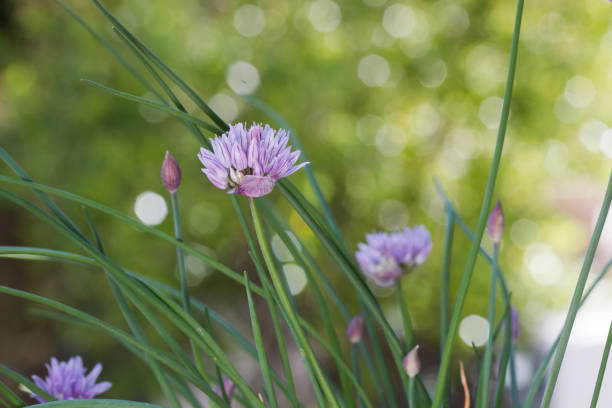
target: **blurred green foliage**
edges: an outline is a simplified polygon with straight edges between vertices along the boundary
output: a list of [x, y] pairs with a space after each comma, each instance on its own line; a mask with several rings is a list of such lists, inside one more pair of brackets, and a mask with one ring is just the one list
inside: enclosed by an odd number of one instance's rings
[[[406, 278], [407, 298], [426, 360], [436, 362], [439, 279], [445, 222], [442, 203], [432, 185], [436, 176], [471, 226], [478, 213], [499, 118], [515, 4], [511, 1], [449, 0], [396, 2], [381, 0], [256, 1], [214, 0], [210, 1], [110, 0], [104, 4], [229, 121], [269, 121], [231, 89], [252, 84], [252, 76], [232, 83], [231, 67], [240, 60], [256, 68], [259, 80], [253, 95], [275, 108], [297, 132], [352, 249], [368, 231], [423, 223], [433, 232], [434, 250], [425, 265]], [[158, 177], [164, 153], [170, 149], [183, 168], [180, 196], [186, 243], [203, 246], [233, 269], [253, 271], [228, 199], [202, 176], [196, 155], [199, 145], [175, 119], [85, 86], [79, 79], [87, 78], [130, 93], [147, 96], [142, 86], [95, 40], [54, 2], [5, 0], [0, 3], [0, 142], [36, 180], [101, 202], [132, 215], [135, 197], [147, 189], [167, 197]], [[612, 156], [612, 134], [605, 133], [610, 120], [612, 31], [607, 0], [565, 3], [546, 0], [526, 4], [509, 130], [496, 195], [502, 199], [508, 221], [500, 261], [526, 326], [537, 321], [539, 309], [565, 305], [587, 240]], [[42, 360], [82, 353], [91, 366], [97, 359], [105, 362], [104, 379], [114, 378], [115, 387], [109, 394], [126, 398], [151, 398], [159, 395], [143, 365], [106, 338], [25, 314], [26, 304], [2, 297], [0, 303], [3, 311], [0, 360], [27, 373], [40, 372]], [[102, 276], [73, 266], [1, 260], [0, 282], [59, 299], [120, 324], [120, 315]], [[126, 268], [177, 284], [174, 248], [97, 213], [93, 214], [109, 254]], [[207, 276], [191, 290], [247, 332], [246, 299], [239, 286], [193, 261], [191, 269]], [[0, 202], [0, 243], [74, 250], [38, 221], [5, 202]], [[323, 249], [276, 192], [273, 197], [339, 289], [347, 287]], [[69, 4], [138, 66], [92, 3], [72, 0]], [[465, 313], [485, 314], [488, 274], [486, 263], [479, 261]], [[453, 257], [453, 288], [458, 283], [470, 243], [458, 232]], [[538, 278], [538, 262], [544, 252], [563, 268], [547, 286], [551, 274]], [[399, 324], [399, 314], [392, 298], [383, 300], [394, 323]], [[77, 206], [62, 203], [85, 230], [85, 220]], [[291, 177], [309, 197], [313, 197], [303, 173]], [[307, 316], [310, 298], [307, 290], [298, 297]], [[168, 216], [159, 228], [171, 234], [173, 224]], [[134, 373], [132, 381], [117, 381], [127, 368]], [[352, 293], [343, 293], [352, 309], [357, 310]], [[599, 260], [612, 254], [604, 247]], [[196, 108], [185, 99], [189, 111]]]

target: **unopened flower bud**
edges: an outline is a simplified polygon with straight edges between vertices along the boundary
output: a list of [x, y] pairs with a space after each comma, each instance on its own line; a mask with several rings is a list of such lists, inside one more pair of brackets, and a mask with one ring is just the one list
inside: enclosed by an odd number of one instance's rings
[[500, 242], [504, 233], [505, 224], [505, 220], [501, 204], [501, 201], [498, 201], [491, 214], [489, 218], [487, 226], [489, 235], [494, 245], [498, 246]]
[[406, 373], [411, 379], [415, 377], [419, 374], [421, 367], [420, 358], [419, 360], [418, 353], [419, 345], [416, 345], [405, 357], [402, 363], [404, 369]]
[[513, 307], [512, 306], [510, 310], [511, 318], [511, 333], [512, 339], [515, 343], [518, 338], [519, 334], [519, 316], [517, 310]]
[[165, 188], [171, 193], [175, 193], [178, 189], [180, 185], [181, 181], [181, 171], [178, 163], [174, 157], [167, 150], [162, 166], [161, 172], [161, 176], [162, 182]]
[[[223, 381], [223, 385], [225, 392], [225, 393], [229, 399], [231, 399], [235, 389], [235, 385], [231, 379], [227, 378], [226, 377]], [[215, 390], [215, 392], [218, 396], [222, 397], [223, 395], [221, 388], [218, 385]]]
[[363, 326], [364, 320], [362, 315], [358, 315], [353, 317], [349, 324], [347, 331], [347, 336], [350, 343], [355, 344], [360, 342], [363, 336]]

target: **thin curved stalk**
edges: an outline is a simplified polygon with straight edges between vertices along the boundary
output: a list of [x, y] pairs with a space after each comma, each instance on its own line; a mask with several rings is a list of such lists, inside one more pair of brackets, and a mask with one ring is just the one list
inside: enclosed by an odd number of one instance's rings
[[297, 342], [305, 362], [311, 366], [317, 377], [324, 393], [330, 406], [339, 407], [338, 403], [328, 383], [321, 370], [321, 368], [306, 338], [299, 325], [298, 319], [293, 310], [280, 278], [280, 274], [276, 266], [273, 256], [263, 229], [263, 225], [256, 206], [253, 199], [250, 199], [250, 206], [254, 227], [263, 257], [266, 264], [281, 304], [281, 309], [287, 315], [290, 326], [295, 333]]
[[[488, 406], [489, 394], [489, 389], [491, 366], [493, 354], [494, 338], [494, 331], [489, 329], [489, 333], [481, 370], [481, 379], [479, 391], [479, 396], [477, 403], [480, 407], [485, 408]], [[497, 267], [499, 246], [495, 243], [493, 250], [493, 262], [491, 270], [489, 298], [488, 317], [489, 327], [492, 328], [495, 326], [495, 310], [497, 282]]]
[[549, 407], [564, 356], [569, 340], [571, 332], [581, 301], [588, 276], [605, 222], [609, 211], [612, 198], [612, 172], [609, 179], [608, 185], [597, 222], [589, 244], [581, 272], [580, 273], [561, 334], [560, 340], [556, 351], [555, 356], [541, 406], [543, 408]]
[[[105, 213], [127, 223], [140, 230], [144, 231], [164, 240], [178, 247], [200, 259], [215, 269], [224, 274], [236, 282], [242, 285], [243, 281], [239, 273], [236, 272], [202, 252], [188, 246], [169, 235], [157, 229], [148, 226], [131, 217], [98, 202], [52, 187], [30, 181], [22, 180], [11, 177], [0, 175], [0, 182], [4, 182], [12, 184], [24, 186], [46, 192], [53, 195], [59, 196]], [[254, 284], [251, 289], [259, 295], [263, 295], [262, 288]]]
[[605, 372], [612, 343], [612, 321], [609, 330], [601, 360], [600, 367], [594, 390], [591, 403], [591, 408], [596, 408], [602, 384]]

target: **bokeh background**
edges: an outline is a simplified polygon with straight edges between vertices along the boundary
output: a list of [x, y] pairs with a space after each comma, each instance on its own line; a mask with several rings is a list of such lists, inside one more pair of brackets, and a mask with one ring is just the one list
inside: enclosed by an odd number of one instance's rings
[[[279, 111], [299, 136], [351, 249], [371, 230], [390, 230], [398, 226], [424, 224], [433, 232], [434, 250], [425, 264], [405, 279], [406, 294], [423, 354], [426, 374], [435, 372], [438, 353], [439, 281], [445, 219], [442, 202], [433, 186], [437, 177], [471, 228], [475, 226], [497, 131], [515, 8], [514, 1], [446, 0], [427, 1], [361, 0], [272, 1], [108, 0], [103, 4], [201, 94], [226, 121], [273, 121], [247, 104], [242, 95], [256, 96]], [[0, 143], [36, 180], [98, 201], [172, 232], [172, 220], [163, 213], [169, 201], [158, 176], [165, 151], [170, 149], [184, 169], [180, 196], [186, 242], [205, 250], [234, 269], [254, 272], [227, 196], [204, 179], [196, 155], [198, 143], [175, 119], [152, 109], [125, 101], [80, 83], [82, 77], [148, 98], [146, 90], [88, 33], [54, 2], [27, 0], [0, 1]], [[526, 3], [512, 110], [495, 197], [502, 199], [508, 223], [499, 258], [522, 321], [517, 351], [518, 382], [524, 386], [561, 326], [604, 191], [612, 156], [612, 69], [612, 29], [609, 2], [602, 0], [563, 3], [547, 0]], [[115, 384], [108, 397], [158, 401], [162, 395], [144, 365], [109, 338], [32, 314], [27, 303], [0, 295], [0, 361], [27, 375], [43, 373], [42, 363], [50, 358], [82, 354], [89, 366], [101, 360], [105, 367], [102, 378]], [[122, 326], [121, 316], [102, 274], [73, 266], [26, 261], [0, 260], [0, 283], [58, 299]], [[612, 310], [610, 282], [604, 281], [578, 320], [557, 391], [556, 407], [583, 407], [590, 395]], [[175, 249], [99, 213], [92, 213], [110, 255], [122, 265], [176, 286]], [[241, 288], [194, 258], [187, 258], [194, 296], [206, 301], [248, 335], [245, 295]], [[0, 202], [0, 244], [75, 250], [35, 218], [5, 201]], [[457, 354], [468, 363], [474, 359], [469, 343], [487, 335], [479, 316], [486, 316], [488, 269], [482, 259], [477, 265]], [[302, 240], [316, 256], [353, 311], [357, 311], [354, 295], [314, 237], [276, 191], [272, 196]], [[100, 12], [89, 2], [73, 1], [67, 3], [135, 63]], [[311, 296], [300, 271], [277, 245], [302, 311], [315, 322]], [[467, 238], [457, 231], [453, 259], [453, 289], [457, 288], [469, 246]], [[612, 256], [612, 228], [605, 230], [592, 272], [597, 273]], [[392, 295], [377, 292], [392, 323], [399, 329], [400, 317]], [[233, 356], [247, 377], [260, 382], [258, 369], [238, 353]], [[79, 206], [60, 201], [67, 211], [86, 227]], [[291, 177], [307, 196], [313, 197], [303, 173]], [[611, 393], [604, 385], [601, 407], [610, 403]], [[188, 110], [199, 115], [194, 105], [184, 98]], [[339, 318], [338, 332], [346, 330]]]

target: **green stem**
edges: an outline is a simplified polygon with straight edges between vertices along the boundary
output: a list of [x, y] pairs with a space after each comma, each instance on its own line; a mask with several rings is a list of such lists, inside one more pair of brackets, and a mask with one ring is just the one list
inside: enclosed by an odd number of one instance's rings
[[258, 318], [248, 280], [247, 272], [245, 270], [244, 277], [250, 314], [253, 333], [258, 355], [259, 365], [263, 375], [265, 388], [269, 403], [271, 408], [278, 408], [278, 405], [270, 372], [268, 360], [260, 327]]
[[412, 377], [409, 380], [408, 390], [409, 400], [409, 407], [412, 408], [417, 408], [415, 397], [415, 381]]
[[467, 295], [485, 227], [492, 199], [503, 147], [510, 109], [510, 105], [518, 52], [518, 45], [524, 0], [518, 0], [510, 56], [510, 60], [499, 129], [493, 158], [481, 209], [477, 228], [468, 258], [450, 323], [448, 335], [446, 339], [433, 400], [432, 408], [437, 408], [441, 406], [450, 367], [451, 353], [457, 333], [460, 318]]
[[[190, 299], [187, 275], [185, 265], [183, 248], [178, 247], [176, 248], [177, 258], [177, 262], [183, 301], [183, 305], [184, 309], [187, 313], [191, 313]], [[181, 224], [177, 192], [175, 192], [171, 194], [171, 203], [174, 225], [175, 237], [178, 242], [183, 242], [182, 229]]]
[[495, 244], [493, 250], [493, 262], [491, 270], [489, 301], [488, 314], [489, 328], [489, 334], [485, 351], [481, 373], [481, 386], [479, 389], [480, 396], [478, 405], [483, 408], [486, 408], [488, 404], [489, 388], [491, 366], [493, 351], [494, 332], [493, 328], [495, 325], [495, 304], [496, 300], [497, 270], [498, 252], [499, 248], [497, 244]]
[[306, 364], [310, 365], [313, 369], [330, 406], [339, 407], [338, 403], [330, 386], [326, 379], [305, 335], [302, 330], [297, 317], [292, 307], [288, 296], [286, 292], [266, 237], [264, 231], [263, 226], [257, 208], [253, 199], [250, 199], [250, 206], [254, 227], [256, 234], [264, 260], [268, 268], [272, 282], [276, 291], [282, 308], [286, 314], [289, 323], [295, 333], [298, 346]]
[[549, 380], [546, 387], [544, 396], [541, 407], [547, 408], [550, 404], [560, 369], [568, 343], [571, 332], [580, 304], [588, 276], [599, 241], [604, 224], [610, 207], [610, 203], [612, 199], [612, 173], [611, 173], [602, 207], [594, 230], [576, 286], [561, 335], [551, 370]]
[[[272, 320], [281, 360], [287, 383], [287, 387], [289, 394], [289, 400], [292, 407], [299, 407], [299, 403], [296, 390], [283, 332], [277, 310], [277, 304], [272, 295], [271, 290], [265, 283], [266, 281], [265, 270], [259, 256], [255, 242], [250, 228], [236, 196], [234, 194], [231, 198], [232, 205], [236, 213], [241, 228], [248, 245], [250, 254], [261, 282], [263, 283], [263, 296], [266, 300], [267, 304]], [[318, 386], [314, 383], [315, 393], [318, 393]]]
[[594, 391], [591, 403], [591, 408], [596, 408], [604, 376], [612, 342], [612, 322], [611, 322], [601, 361], [600, 367]]
[[372, 346], [377, 372], [372, 371], [372, 375], [374, 379], [378, 384], [377, 388], [384, 390], [381, 396], [381, 401], [386, 401], [387, 405], [393, 408], [397, 408], [398, 404], [396, 400], [390, 375], [385, 363], [383, 352], [375, 327], [370, 314], [368, 313], [365, 305], [362, 305], [362, 312], [364, 317], [364, 321]]
[[[443, 347], [447, 334], [449, 306], [450, 267], [451, 268], [452, 249], [454, 230], [455, 219], [454, 212], [448, 203], [446, 206], [447, 222], [445, 233], [445, 242], [440, 291], [440, 356], [442, 359], [443, 353]], [[448, 406], [450, 402], [450, 387], [447, 385], [444, 391], [443, 402], [444, 406]]]
[[510, 370], [510, 383], [511, 393], [512, 405], [518, 407], [520, 406], [520, 400], [518, 387], [518, 383], [516, 369], [515, 353], [514, 348], [514, 344], [511, 344], [510, 351], [510, 360], [509, 364]]
[[[360, 372], [358, 350], [357, 345], [351, 344], [350, 349], [351, 360], [352, 364], [352, 368], [354, 375], [357, 380], [358, 383], [362, 386], [361, 374]], [[359, 405], [359, 407], [363, 407], [363, 399], [359, 400], [362, 401]]]
[[[111, 273], [104, 269], [105, 274], [119, 307], [135, 338], [144, 344], [148, 344], [148, 341], [138, 321], [126, 299], [121, 288], [113, 278]], [[150, 367], [159, 384], [171, 405], [175, 408], [180, 408], [180, 404], [175, 392], [170, 386], [164, 373], [156, 360], [152, 359], [146, 352], [143, 357]], [[105, 255], [104, 247], [101, 238], [90, 214], [86, 207], [83, 206], [83, 211], [86, 217], [87, 222], [94, 238], [94, 241], [99, 251]]]
[[[191, 305], [189, 292], [187, 275], [185, 265], [183, 248], [176, 246], [177, 264], [179, 275], [182, 297], [184, 311], [191, 314]], [[182, 227], [180, 219], [180, 214], [177, 191], [170, 194], [171, 198], [171, 206], [173, 217], [175, 235], [175, 239], [179, 242], [183, 243]], [[206, 371], [201, 355], [193, 341], [190, 339], [190, 345], [197, 369], [205, 380], [209, 382], [209, 377]]]
[[407, 306], [404, 300], [403, 292], [401, 282], [401, 278], [398, 278], [396, 284], [396, 292], [398, 305], [400, 309], [402, 318], [403, 325], [405, 336], [405, 347], [404, 352], [408, 352], [412, 348], [414, 335], [413, 332], [413, 328], [411, 320]]
[[[503, 320], [504, 320], [504, 340], [502, 354], [500, 360], [497, 385], [494, 400], [494, 407], [498, 408], [502, 406], [504, 393], [506, 375], [512, 347], [512, 339], [511, 318], [510, 313], [507, 313]], [[513, 403], [512, 407], [519, 407], [520, 404], [516, 405]]]

